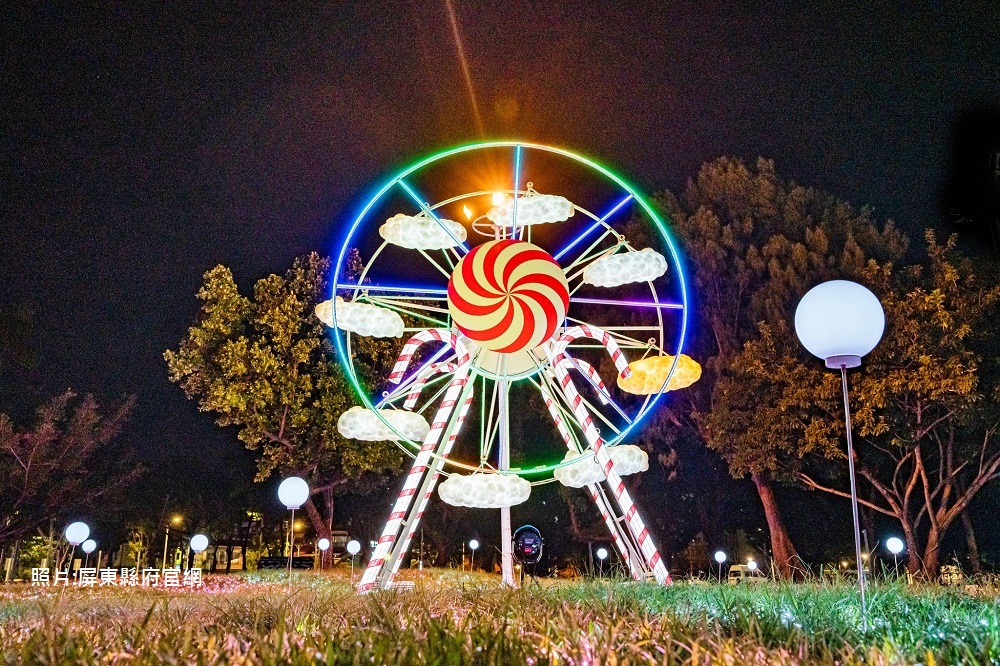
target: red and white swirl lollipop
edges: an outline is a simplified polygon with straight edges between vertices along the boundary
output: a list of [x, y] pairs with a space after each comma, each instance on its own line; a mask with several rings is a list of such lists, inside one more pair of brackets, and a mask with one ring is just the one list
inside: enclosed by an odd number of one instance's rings
[[569, 288], [563, 270], [547, 252], [529, 242], [513, 240], [495, 240], [473, 248], [455, 267], [448, 284], [448, 305], [454, 323], [463, 334], [482, 348], [500, 353], [512, 353], [535, 348], [550, 338], [565, 318], [569, 303]]

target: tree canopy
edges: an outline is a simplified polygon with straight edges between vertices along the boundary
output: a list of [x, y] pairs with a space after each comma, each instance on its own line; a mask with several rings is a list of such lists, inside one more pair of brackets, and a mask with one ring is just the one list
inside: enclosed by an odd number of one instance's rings
[[[271, 275], [255, 282], [252, 298], [241, 295], [229, 268], [220, 265], [208, 271], [197, 295], [202, 304], [197, 320], [177, 349], [165, 352], [170, 379], [183, 389], [188, 398], [198, 401], [199, 409], [215, 414], [218, 425], [236, 427], [240, 441], [257, 454], [258, 480], [264, 480], [274, 473], [301, 475], [309, 481], [313, 497], [304, 506], [318, 535], [328, 535], [333, 518], [333, 499], [336, 493], [349, 489], [352, 483], [362, 482], [366, 473], [379, 473], [399, 467], [402, 454], [389, 445], [344, 439], [335, 428], [340, 415], [356, 403], [322, 323], [315, 317], [314, 308], [325, 296], [329, 261], [314, 253], [298, 259], [283, 276]], [[378, 342], [362, 343], [361, 357], [382, 353]], [[324, 498], [322, 516], [313, 499], [317, 496]]]
[[128, 399], [103, 411], [92, 394], [78, 400], [74, 392], [68, 391], [38, 407], [33, 425], [29, 428], [18, 427], [7, 414], [0, 414], [0, 542], [21, 538], [42, 527], [51, 519], [61, 520], [86, 515], [116, 498], [142, 472], [127, 448], [121, 445], [119, 435], [133, 408], [134, 400]]
[[798, 343], [787, 330], [798, 300], [813, 284], [839, 277], [858, 279], [870, 262], [883, 263], [899, 259], [907, 249], [906, 237], [889, 222], [878, 226], [867, 208], [858, 210], [828, 193], [781, 179], [772, 161], [762, 159], [749, 166], [737, 158], [725, 157], [704, 165], [682, 195], [664, 194], [657, 201], [671, 219], [688, 262], [688, 271], [693, 281], [696, 335], [690, 353], [704, 365], [703, 378], [686, 392], [687, 402], [668, 411], [664, 418], [675, 426], [693, 427], [703, 441], [725, 459], [733, 477], [751, 476], [761, 498], [770, 530], [774, 561], [782, 575], [788, 576], [797, 557], [772, 491], [772, 478], [788, 474], [788, 460], [800, 456], [800, 442], [784, 421], [778, 388], [766, 375], [747, 375], [745, 344], [757, 344], [758, 362], [765, 366], [778, 350]]

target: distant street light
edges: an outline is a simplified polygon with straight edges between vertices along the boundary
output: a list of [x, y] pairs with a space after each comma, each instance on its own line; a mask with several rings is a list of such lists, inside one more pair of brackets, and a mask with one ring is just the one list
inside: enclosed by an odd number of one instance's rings
[[167, 555], [169, 535], [170, 525], [179, 525], [183, 519], [183, 516], [178, 515], [174, 515], [166, 525], [165, 532], [164, 550], [163, 553], [162, 568], [164, 571], [167, 567]]
[[890, 537], [886, 542], [886, 547], [894, 555], [894, 572], [896, 577], [898, 578], [898, 556], [904, 549], [904, 542], [900, 539], [896, 537]]
[[726, 561], [727, 557], [726, 553], [722, 550], [718, 550], [714, 555], [714, 560], [718, 563], [719, 569], [719, 579], [720, 585], [722, 582], [722, 564]]
[[86, 554], [85, 567], [89, 567], [89, 557], [91, 553], [95, 550], [97, 545], [95, 540], [91, 539], [88, 539], [81, 544], [81, 548]]
[[747, 568], [752, 572], [757, 570], [758, 566], [755, 560], [751, 559], [750, 559], [747, 564]]
[[867, 355], [880, 341], [885, 327], [885, 315], [881, 304], [873, 293], [861, 285], [846, 280], [833, 280], [815, 286], [804, 295], [797, 308], [795, 315], [795, 329], [800, 341], [809, 352], [824, 360], [827, 368], [840, 370], [844, 403], [848, 461], [862, 625], [863, 632], [867, 629], [864, 565], [861, 550], [861, 544], [847, 376], [847, 369], [859, 367], [863, 356]]
[[294, 549], [294, 532], [295, 510], [301, 507], [309, 498], [309, 488], [307, 483], [303, 478], [293, 476], [285, 479], [279, 484], [278, 493], [279, 500], [291, 511], [289, 546], [288, 575], [288, 584], [290, 587]]
[[475, 552], [478, 548], [480, 544], [477, 539], [473, 539], [469, 541], [469, 546], [471, 550], [470, 563], [470, 573], [474, 567], [474, 558]]
[[608, 557], [608, 552], [605, 548], [601, 547], [596, 552], [599, 559], [599, 573], [600, 577], [603, 577], [603, 564], [604, 560]]

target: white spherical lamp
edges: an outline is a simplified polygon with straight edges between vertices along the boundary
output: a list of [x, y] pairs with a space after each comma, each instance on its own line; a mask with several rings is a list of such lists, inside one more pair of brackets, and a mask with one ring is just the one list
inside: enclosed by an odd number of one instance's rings
[[79, 545], [88, 539], [90, 532], [89, 527], [84, 523], [79, 521], [70, 524], [65, 531], [65, 538], [71, 545], [75, 546]]
[[608, 556], [608, 551], [604, 548], [603, 547], [598, 549], [596, 553], [599, 559], [602, 560], [606, 559]]
[[469, 541], [469, 546], [471, 550], [475, 550], [478, 549], [479, 545], [480, 545], [478, 541], [479, 540], [473, 539]]
[[319, 550], [324, 552], [330, 548], [330, 540], [326, 538], [322, 538], [317, 542], [317, 546]]
[[353, 556], [360, 552], [361, 547], [359, 542], [356, 540], [352, 540], [347, 543], [346, 549], [349, 554]]
[[278, 491], [279, 500], [289, 509], [298, 509], [306, 502], [309, 496], [309, 488], [307, 482], [303, 479], [299, 477], [290, 477], [283, 480], [279, 486]]
[[752, 559], [748, 561], [747, 567], [751, 572], [757, 570], [758, 566], [755, 560]]
[[95, 540], [91, 539], [87, 539], [81, 544], [81, 548], [85, 553], [89, 555], [96, 549], [97, 545]]
[[851, 368], [859, 366], [862, 358], [876, 346], [881, 338], [885, 327], [885, 317], [883, 309], [877, 297], [862, 285], [847, 280], [833, 280], [815, 286], [804, 295], [795, 312], [795, 329], [801, 343], [812, 354], [825, 361], [828, 368]]
[[890, 537], [886, 542], [886, 547], [894, 556], [900, 554], [904, 548], [904, 544], [902, 540], [896, 537]]
[[715, 552], [714, 557], [715, 561], [720, 564], [724, 563], [727, 557], [725, 553], [726, 552], [720, 551]]
[[196, 534], [191, 537], [189, 544], [192, 551], [196, 553], [201, 553], [208, 547], [209, 541], [207, 536], [203, 534]]

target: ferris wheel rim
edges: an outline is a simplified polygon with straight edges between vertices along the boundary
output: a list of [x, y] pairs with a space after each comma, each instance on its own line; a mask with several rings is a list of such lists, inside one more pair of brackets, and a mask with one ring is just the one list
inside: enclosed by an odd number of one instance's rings
[[[428, 155], [411, 163], [386, 181], [367, 201], [343, 236], [332, 275], [330, 290], [334, 298], [344, 288], [360, 289], [362, 284], [348, 284], [339, 281], [352, 240], [375, 206], [397, 184], [402, 186], [425, 212], [431, 212], [445, 203], [474, 195], [467, 193], [431, 205], [418, 199], [403, 179], [438, 161], [477, 150], [497, 148], [515, 148], [518, 162], [515, 173], [517, 180], [521, 149], [536, 150], [562, 156], [592, 169], [612, 182], [630, 195], [604, 217], [607, 218], [629, 199], [635, 201], [655, 227], [669, 254], [677, 275], [677, 287], [679, 291], [681, 316], [674, 360], [663, 386], [667, 385], [675, 371], [686, 341], [689, 305], [688, 289], [683, 262], [666, 222], [633, 185], [604, 165], [588, 157], [566, 149], [532, 142], [512, 140], [501, 140], [469, 143]], [[377, 417], [400, 438], [392, 443], [413, 458], [422, 443], [407, 439], [383, 416], [360, 382], [351, 360], [349, 335], [334, 326], [332, 330], [339, 363], [343, 368], [353, 389], [367, 409], [374, 410]], [[550, 473], [559, 468], [577, 462], [572, 460], [525, 468], [518, 467], [507, 470], [489, 470], [432, 453], [432, 457], [442, 460], [445, 465], [473, 472], [480, 471], [527, 476]], [[662, 395], [662, 391], [647, 396], [634, 419], [618, 434], [605, 440], [608, 445], [620, 444], [653, 409]], [[610, 231], [614, 232], [607, 223], [588, 211], [574, 205], [596, 221], [592, 228], [602, 223]], [[515, 182], [514, 194], [528, 191]], [[563, 254], [579, 242], [579, 238], [574, 243], [564, 248], [558, 255]], [[533, 485], [551, 482], [552, 478], [534, 482]], [[442, 469], [441, 474], [449, 475]]]

